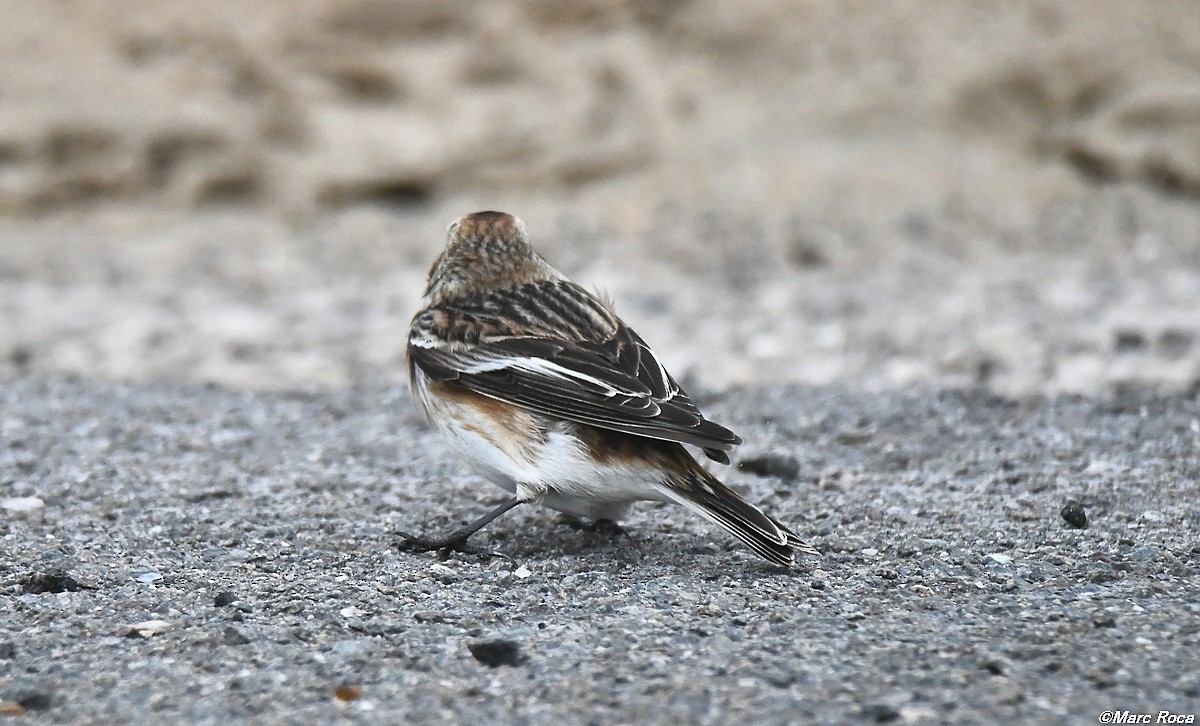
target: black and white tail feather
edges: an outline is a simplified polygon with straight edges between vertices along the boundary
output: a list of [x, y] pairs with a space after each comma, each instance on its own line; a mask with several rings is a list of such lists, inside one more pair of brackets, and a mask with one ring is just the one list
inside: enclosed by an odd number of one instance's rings
[[760, 556], [776, 564], [788, 566], [793, 564], [795, 551], [818, 555], [818, 551], [780, 523], [753, 506], [711, 474], [698, 465], [692, 465], [683, 481], [665, 487], [665, 492], [670, 498], [726, 530]]

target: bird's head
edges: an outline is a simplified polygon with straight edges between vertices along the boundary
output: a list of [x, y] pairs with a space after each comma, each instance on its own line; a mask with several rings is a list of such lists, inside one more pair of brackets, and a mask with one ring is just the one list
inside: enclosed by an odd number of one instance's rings
[[512, 215], [495, 211], [482, 211], [464, 216], [450, 225], [447, 234], [447, 245], [431, 267], [425, 295], [430, 301], [450, 299], [461, 295], [514, 286], [534, 281], [562, 277], [530, 246], [524, 222]]

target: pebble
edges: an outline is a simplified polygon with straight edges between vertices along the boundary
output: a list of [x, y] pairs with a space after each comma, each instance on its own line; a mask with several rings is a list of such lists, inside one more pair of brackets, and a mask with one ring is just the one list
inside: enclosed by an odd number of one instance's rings
[[29, 711], [48, 710], [53, 704], [53, 698], [52, 694], [38, 691], [24, 694], [16, 699], [16, 703], [20, 705], [25, 710]]
[[458, 578], [456, 570], [443, 564], [438, 563], [430, 566], [430, 570], [438, 580], [446, 584], [454, 583]]
[[32, 574], [25, 582], [23, 588], [24, 593], [30, 594], [73, 592], [85, 589], [71, 574], [63, 570], [55, 569]]
[[10, 517], [24, 519], [36, 522], [41, 521], [46, 503], [39, 497], [31, 496], [29, 497], [17, 497], [0, 500], [0, 509], [4, 510], [5, 514]]
[[1151, 562], [1158, 559], [1159, 553], [1156, 548], [1149, 546], [1135, 548], [1130, 554], [1130, 559], [1139, 562]]
[[475, 659], [489, 668], [494, 668], [505, 665], [510, 666], [518, 666], [523, 659], [520, 646], [517, 642], [510, 640], [497, 639], [491, 640], [474, 641], [468, 644], [468, 649]]
[[763, 477], [773, 477], [786, 481], [794, 481], [800, 476], [800, 466], [796, 459], [790, 456], [775, 454], [765, 454], [763, 455], [744, 458], [738, 462], [737, 466], [739, 470]]
[[1011, 556], [1001, 553], [990, 553], [986, 555], [986, 557], [999, 564], [1005, 565], [1010, 563], [1014, 560]]
[[155, 635], [164, 633], [172, 629], [173, 625], [170, 621], [155, 619], [135, 623], [128, 626], [128, 636], [139, 636], [147, 639]]
[[332, 645], [331, 650], [338, 655], [346, 657], [352, 657], [362, 655], [371, 649], [372, 645], [371, 640], [361, 639], [348, 639], [339, 641]]
[[417, 622], [426, 623], [445, 623], [452, 622], [456, 619], [454, 617], [445, 613], [434, 611], [418, 611], [413, 613], [413, 617]]
[[1088, 525], [1088, 521], [1085, 509], [1079, 502], [1073, 501], [1069, 501], [1064, 505], [1060, 511], [1061, 517], [1072, 527], [1079, 529], [1086, 529]]
[[862, 718], [866, 720], [878, 723], [887, 723], [899, 719], [901, 715], [898, 709], [886, 704], [872, 704], [863, 708], [862, 713]]
[[223, 633], [223, 640], [225, 644], [232, 645], [243, 645], [248, 644], [252, 641], [239, 630], [232, 626], [227, 626]]

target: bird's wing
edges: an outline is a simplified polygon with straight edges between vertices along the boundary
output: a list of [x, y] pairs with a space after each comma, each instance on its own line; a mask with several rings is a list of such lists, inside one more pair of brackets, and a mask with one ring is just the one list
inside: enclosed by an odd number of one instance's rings
[[[469, 390], [551, 416], [614, 431], [701, 446], [713, 459], [727, 461], [726, 453], [742, 440], [725, 428], [706, 419], [641, 338], [589, 294], [571, 283], [557, 282], [553, 285], [573, 287], [568, 296], [544, 290], [540, 296], [519, 295], [520, 302], [426, 310], [415, 318], [408, 343], [409, 359], [433, 380], [455, 382]], [[552, 322], [539, 318], [538, 308], [557, 317]], [[562, 320], [575, 320], [576, 325], [553, 324]], [[537, 331], [536, 335], [519, 335], [517, 331]], [[568, 331], [556, 338], [553, 331]], [[555, 295], [545, 304], [545, 294]]]

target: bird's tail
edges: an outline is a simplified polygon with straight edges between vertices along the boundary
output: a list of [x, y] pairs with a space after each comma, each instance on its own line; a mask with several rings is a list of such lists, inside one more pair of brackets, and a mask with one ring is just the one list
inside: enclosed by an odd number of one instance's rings
[[793, 565], [796, 551], [817, 555], [817, 550], [802, 540], [790, 530], [752, 505], [687, 456], [687, 472], [678, 474], [663, 487], [665, 495], [717, 524], [731, 533], [761, 557], [776, 564], [787, 566]]

